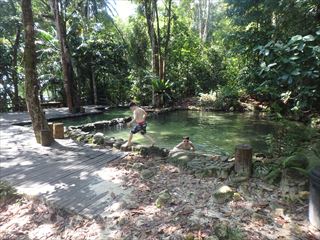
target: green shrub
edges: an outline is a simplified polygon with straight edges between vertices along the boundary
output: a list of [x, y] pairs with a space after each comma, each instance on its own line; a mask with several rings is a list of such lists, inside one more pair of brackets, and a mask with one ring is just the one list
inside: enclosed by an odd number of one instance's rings
[[242, 108], [239, 102], [240, 95], [241, 95], [239, 91], [234, 88], [227, 85], [225, 86], [219, 87], [217, 91], [212, 91], [209, 93], [201, 93], [199, 99], [199, 105], [203, 107], [211, 108], [214, 110], [222, 111], [226, 111], [230, 110], [231, 106], [234, 110], [238, 111], [243, 109]]
[[0, 202], [2, 202], [12, 198], [16, 197], [17, 195], [16, 189], [15, 189], [6, 182], [4, 181], [0, 181]]

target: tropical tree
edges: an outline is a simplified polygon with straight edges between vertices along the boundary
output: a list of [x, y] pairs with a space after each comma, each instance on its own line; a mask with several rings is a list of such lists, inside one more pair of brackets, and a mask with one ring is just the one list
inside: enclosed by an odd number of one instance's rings
[[31, 0], [22, 0], [21, 9], [22, 7], [22, 16], [24, 29], [25, 43], [24, 53], [25, 73], [25, 86], [27, 107], [32, 121], [32, 124], [36, 139], [39, 144], [41, 140], [41, 130], [49, 130], [48, 124], [43, 111], [40, 104], [39, 97], [39, 83], [37, 79], [36, 62], [36, 50], [34, 36], [34, 29], [33, 14], [32, 9]]

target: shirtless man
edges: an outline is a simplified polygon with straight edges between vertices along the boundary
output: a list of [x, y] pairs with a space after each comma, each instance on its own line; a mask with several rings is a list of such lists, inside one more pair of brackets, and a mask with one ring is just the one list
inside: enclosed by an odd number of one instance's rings
[[132, 142], [133, 134], [135, 134], [139, 132], [152, 143], [153, 146], [155, 143], [155, 142], [146, 132], [147, 123], [146, 122], [147, 113], [141, 108], [137, 106], [134, 102], [131, 102], [129, 105], [130, 109], [133, 113], [133, 119], [127, 125], [130, 127], [133, 123], [137, 123], [136, 124], [131, 130], [128, 140], [129, 141], [122, 146], [124, 147], [128, 147], [132, 145]]

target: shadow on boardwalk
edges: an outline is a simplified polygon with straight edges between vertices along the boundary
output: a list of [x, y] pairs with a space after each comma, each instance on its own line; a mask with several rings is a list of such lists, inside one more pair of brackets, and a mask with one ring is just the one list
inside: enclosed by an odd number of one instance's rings
[[11, 126], [5, 129], [1, 128], [0, 146], [1, 150], [0, 179], [7, 181], [17, 188], [20, 193], [30, 196], [36, 196], [41, 198], [55, 207], [70, 211], [89, 217], [101, 216], [119, 208], [123, 199], [125, 199], [130, 193], [122, 179], [122, 172], [106, 167], [109, 162], [123, 158], [126, 154], [112, 152], [112, 149], [92, 149], [87, 146], [79, 145], [68, 139], [56, 141], [51, 147], [44, 147], [35, 143], [34, 137], [31, 129], [15, 126]]

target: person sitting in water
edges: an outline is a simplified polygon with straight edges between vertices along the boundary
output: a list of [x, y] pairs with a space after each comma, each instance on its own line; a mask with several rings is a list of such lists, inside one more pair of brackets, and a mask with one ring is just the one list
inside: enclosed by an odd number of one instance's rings
[[153, 146], [155, 143], [155, 142], [147, 133], [147, 129], [146, 131], [147, 124], [146, 120], [147, 114], [143, 109], [139, 107], [133, 102], [132, 101], [129, 105], [130, 109], [133, 113], [133, 119], [127, 125], [130, 127], [133, 123], [137, 123], [136, 124], [131, 130], [127, 143], [126, 143], [121, 146], [126, 147], [128, 147], [132, 145], [132, 142], [133, 134], [135, 134], [139, 132], [152, 143]]
[[185, 137], [183, 137], [183, 141], [176, 146], [175, 149], [190, 150], [195, 151], [195, 148], [192, 142], [191, 142], [189, 137], [187, 136]]

